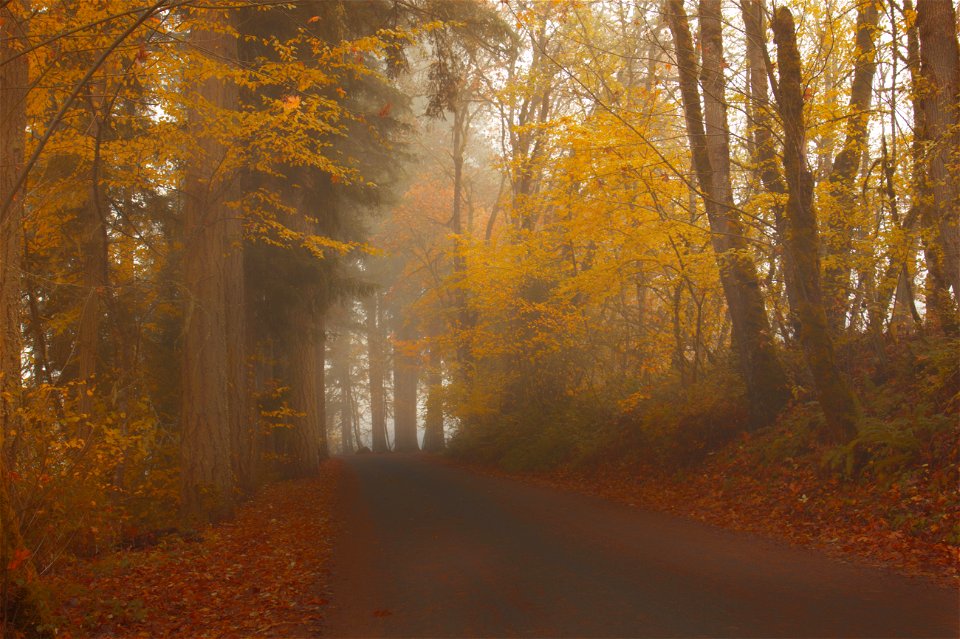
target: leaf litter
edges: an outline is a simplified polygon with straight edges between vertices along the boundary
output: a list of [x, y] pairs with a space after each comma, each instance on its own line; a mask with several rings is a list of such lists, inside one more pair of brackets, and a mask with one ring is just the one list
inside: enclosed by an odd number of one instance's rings
[[122, 550], [89, 562], [77, 562], [47, 579], [58, 607], [56, 636], [79, 639], [104, 637], [203, 638], [316, 636], [320, 631], [329, 597], [326, 590], [333, 524], [330, 515], [342, 472], [342, 461], [332, 460], [323, 463], [318, 475], [304, 479], [279, 482], [267, 486], [239, 508], [235, 519], [202, 530], [198, 541], [172, 536], [150, 550]]

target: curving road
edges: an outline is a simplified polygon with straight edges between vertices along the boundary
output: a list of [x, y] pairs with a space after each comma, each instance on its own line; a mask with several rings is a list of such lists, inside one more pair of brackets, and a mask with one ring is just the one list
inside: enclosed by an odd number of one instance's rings
[[472, 473], [413, 455], [367, 455], [345, 458], [346, 474], [339, 515], [344, 525], [334, 552], [331, 602], [325, 635], [333, 637], [890, 637], [957, 637], [960, 633], [960, 600], [956, 591], [879, 570], [850, 565], [813, 551], [603, 500]]

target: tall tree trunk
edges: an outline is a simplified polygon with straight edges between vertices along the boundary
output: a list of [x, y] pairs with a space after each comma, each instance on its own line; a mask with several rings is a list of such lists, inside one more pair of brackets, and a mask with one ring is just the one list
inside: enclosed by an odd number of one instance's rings
[[676, 48], [684, 113], [695, 168], [712, 234], [712, 241], [719, 267], [721, 281], [732, 321], [734, 345], [738, 354], [740, 370], [746, 384], [752, 414], [751, 423], [755, 426], [771, 423], [790, 398], [786, 376], [776, 354], [755, 267], [749, 252], [742, 224], [734, 206], [730, 181], [729, 134], [726, 117], [725, 84], [721, 68], [723, 58], [719, 0], [702, 0], [700, 7], [703, 60], [702, 76], [704, 107], [701, 111], [693, 43], [682, 0], [670, 0], [668, 7], [670, 24]]
[[225, 246], [224, 251], [226, 324], [225, 329], [227, 356], [228, 417], [230, 431], [233, 435], [232, 448], [232, 462], [233, 472], [240, 490], [248, 495], [256, 489], [256, 445], [259, 427], [256, 412], [252, 409], [253, 383], [250, 356], [253, 344], [250, 325], [253, 310], [248, 302], [244, 262], [245, 243], [244, 239], [243, 220], [238, 211], [224, 219]]
[[[255, 331], [256, 311], [253, 301], [246, 295], [246, 280], [242, 254], [238, 263], [242, 275], [227, 292], [227, 306], [243, 318], [236, 318], [227, 327], [227, 336], [230, 358], [228, 383], [232, 391], [232, 399], [239, 403], [231, 407], [231, 427], [234, 431], [233, 463], [235, 476], [240, 489], [245, 494], [250, 495], [257, 489], [259, 480], [262, 440], [259, 409], [255, 399], [265, 386], [265, 367], [261, 361], [264, 357]], [[228, 263], [235, 259], [240, 250], [236, 250], [227, 254]], [[236, 340], [243, 340], [239, 345]]]
[[[184, 187], [183, 228], [184, 235], [183, 270], [185, 297], [181, 411], [181, 470], [182, 508], [187, 518], [203, 521], [222, 519], [231, 515], [234, 506], [232, 410], [230, 404], [232, 396], [227, 329], [229, 308], [227, 302], [228, 278], [238, 274], [229, 272], [227, 255], [232, 243], [229, 220], [241, 214], [226, 204], [230, 178], [220, 170], [228, 149], [204, 129], [212, 115], [193, 109], [188, 115], [189, 126], [197, 146], [197, 154], [187, 167]], [[220, 60], [237, 60], [237, 45], [235, 37], [225, 32], [230, 23], [225, 12], [210, 12], [211, 24], [197, 29], [190, 36], [194, 48]], [[221, 109], [237, 108], [238, 101], [237, 88], [225, 79], [213, 76], [200, 82], [195, 89], [201, 104]]]
[[342, 344], [335, 355], [332, 355], [333, 362], [332, 371], [340, 390], [340, 400], [339, 404], [340, 424], [341, 454], [351, 454], [354, 450], [354, 436], [352, 392], [352, 385], [350, 373], [349, 342], [348, 335], [343, 335], [339, 341], [347, 341], [347, 348], [343, 348]]
[[880, 343], [888, 308], [892, 298], [893, 304], [890, 320], [891, 330], [895, 331], [898, 324], [907, 329], [911, 321], [919, 325], [921, 320], [915, 304], [912, 279], [909, 266], [913, 261], [916, 251], [913, 235], [918, 209], [912, 208], [901, 222], [898, 211], [897, 196], [894, 180], [894, 166], [889, 155], [885, 135], [882, 139], [882, 154], [881, 159], [884, 181], [884, 194], [889, 210], [890, 219], [894, 227], [902, 231], [906, 240], [893, 241], [890, 247], [891, 251], [890, 260], [880, 278], [875, 295], [870, 304], [868, 331], [876, 343]]
[[399, 343], [395, 345], [393, 362], [394, 384], [394, 416], [395, 450], [402, 452], [411, 452], [419, 450], [417, 427], [417, 396], [419, 376], [419, 368], [416, 356], [410, 353], [409, 348], [417, 336], [414, 327], [411, 322], [401, 319], [401, 324], [396, 336]]
[[457, 348], [458, 362], [461, 368], [461, 374], [466, 374], [467, 368], [472, 360], [470, 353], [470, 340], [467, 332], [472, 323], [465, 293], [461, 281], [465, 276], [466, 267], [463, 254], [464, 249], [462, 209], [463, 199], [463, 171], [464, 155], [468, 130], [467, 105], [462, 103], [452, 107], [453, 117], [453, 160], [454, 166], [451, 228], [454, 239], [453, 274], [456, 281], [454, 296], [457, 314]]
[[[931, 197], [923, 218], [924, 233], [929, 239], [930, 249], [927, 253], [928, 268], [934, 281], [932, 289], [936, 298], [932, 305], [940, 316], [941, 328], [951, 334], [957, 334], [956, 298], [960, 296], [960, 221], [957, 214], [960, 207], [960, 130], [960, 49], [957, 38], [957, 15], [953, 2], [939, 0], [917, 0], [916, 25], [919, 42], [919, 77], [914, 76], [915, 108], [919, 107], [923, 120], [919, 135], [924, 156], [923, 169], [926, 176], [926, 187]], [[953, 287], [953, 300], [947, 289]]]
[[[908, 65], [911, 75], [914, 136], [911, 151], [913, 165], [912, 170], [912, 181], [913, 193], [911, 214], [916, 214], [921, 223], [921, 238], [927, 271], [925, 286], [928, 324], [932, 324], [934, 329], [954, 336], [958, 331], [958, 322], [949, 290], [949, 282], [944, 271], [943, 254], [939, 247], [939, 226], [925, 155], [930, 138], [927, 128], [922, 92], [925, 82], [921, 72], [920, 44], [917, 25], [915, 20], [908, 30]], [[913, 12], [912, 0], [904, 0], [904, 13]]]
[[292, 326], [294, 334], [287, 339], [288, 379], [290, 386], [290, 407], [299, 414], [293, 419], [293, 445], [290, 451], [293, 475], [306, 476], [318, 471], [320, 462], [327, 457], [324, 400], [324, 388], [325, 332], [323, 324], [314, 317], [314, 313], [304, 310], [297, 314]]
[[800, 339], [807, 363], [817, 388], [819, 400], [827, 420], [827, 429], [823, 434], [825, 439], [835, 442], [844, 442], [855, 436], [860, 413], [856, 399], [836, 365], [833, 343], [828, 326], [820, 286], [819, 239], [816, 216], [813, 206], [813, 177], [807, 165], [800, 54], [797, 48], [793, 17], [788, 9], [781, 7], [776, 11], [772, 27], [777, 48], [780, 76], [778, 102], [784, 129], [784, 172], [789, 192], [787, 206], [787, 237], [795, 280], [800, 327]]
[[423, 451], [436, 452], [441, 450], [445, 447], [444, 434], [444, 426], [442, 396], [442, 364], [438, 345], [432, 342], [429, 352], [429, 365], [427, 377], [428, 393], [426, 404], [426, 410]]
[[386, 435], [384, 377], [382, 322], [380, 320], [380, 306], [379, 293], [368, 296], [364, 301], [366, 320], [370, 404], [371, 412], [372, 446], [374, 452], [388, 452], [388, 445]]
[[[20, 406], [22, 389], [21, 370], [21, 269], [22, 265], [24, 197], [23, 191], [13, 193], [24, 162], [28, 76], [28, 56], [19, 54], [19, 50], [26, 41], [21, 21], [9, 8], [2, 8], [0, 12], [0, 53], [6, 62], [0, 67], [0, 198], [3, 208], [0, 212], [0, 442], [4, 442], [7, 435], [18, 432], [20, 427], [17, 412]], [[2, 456], [9, 462], [10, 451], [3, 445]], [[7, 474], [0, 475], [0, 483], [6, 486]], [[5, 529], [2, 550], [7, 550]]]
[[[20, 54], [27, 44], [25, 21], [4, 5], [0, 10], [0, 72], [0, 202], [5, 203], [0, 213], [0, 571], [2, 575], [0, 606], [0, 634], [6, 634], [8, 611], [17, 610], [19, 626], [32, 632], [49, 621], [49, 610], [37, 587], [37, 572], [22, 539], [20, 519], [12, 501], [10, 478], [15, 460], [6, 442], [7, 435], [18, 433], [21, 426], [18, 414], [22, 401], [21, 352], [21, 314], [24, 193], [15, 191], [19, 174], [23, 170], [26, 139], [26, 108], [29, 83], [29, 56]], [[17, 564], [16, 570], [11, 569], [12, 561]]]
[[879, 14], [876, 0], [857, 0], [856, 56], [848, 109], [844, 142], [834, 161], [828, 180], [828, 192], [830, 196], [830, 213], [825, 221], [828, 231], [824, 249], [828, 262], [824, 277], [825, 302], [828, 322], [835, 335], [842, 331], [847, 313], [850, 290], [851, 256], [853, 252], [854, 215], [850, 211], [856, 207], [854, 183], [867, 141], [867, 131], [873, 95], [873, 82], [877, 68], [874, 38]]
[[[768, 53], [766, 47], [766, 29], [764, 8], [762, 0], [742, 0], [741, 7], [745, 27], [747, 60], [749, 76], [749, 102], [748, 111], [755, 169], [761, 185], [769, 192], [781, 196], [786, 194], [787, 187], [779, 168], [776, 139], [773, 132], [767, 75], [769, 70]], [[785, 239], [786, 227], [783, 206], [779, 200], [772, 205], [778, 244], [783, 255], [789, 249]], [[784, 286], [791, 317], [788, 323], [792, 331], [796, 332], [795, 324], [797, 312], [793, 302], [795, 284], [792, 279], [792, 270], [782, 267]]]
[[104, 305], [103, 300], [109, 284], [107, 235], [104, 222], [105, 204], [100, 183], [101, 158], [100, 153], [103, 122], [97, 113], [92, 113], [93, 125], [95, 129], [94, 154], [88, 200], [78, 213], [81, 219], [82, 274], [81, 279], [83, 296], [77, 342], [77, 351], [80, 387], [79, 406], [81, 412], [89, 415], [92, 408], [92, 393], [88, 392], [91, 385], [96, 383], [100, 350], [100, 339], [101, 323]]

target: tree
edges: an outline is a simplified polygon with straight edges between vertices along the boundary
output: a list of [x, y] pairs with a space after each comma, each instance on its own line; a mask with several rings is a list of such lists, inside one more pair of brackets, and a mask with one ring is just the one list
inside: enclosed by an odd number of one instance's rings
[[755, 266], [750, 257], [742, 224], [733, 201], [730, 182], [729, 133], [726, 116], [725, 87], [721, 66], [723, 55], [719, 0], [705, 0], [700, 3], [701, 45], [703, 62], [700, 79], [703, 89], [703, 110], [700, 102], [694, 48], [682, 0], [671, 0], [668, 5], [670, 26], [674, 38], [686, 126], [698, 182], [712, 231], [712, 240], [733, 325], [733, 341], [739, 357], [739, 368], [746, 382], [755, 425], [771, 423], [790, 398], [785, 374], [775, 350]]
[[[463, 215], [463, 177], [464, 155], [468, 143], [471, 122], [477, 111], [470, 108], [483, 66], [481, 58], [499, 55], [499, 42], [509, 40], [510, 32], [496, 13], [475, 0], [462, 0], [455, 2], [428, 0], [424, 3], [424, 13], [445, 21], [444, 27], [431, 32], [432, 58], [428, 75], [430, 87], [426, 116], [443, 118], [448, 110], [452, 115], [452, 126], [453, 194], [450, 223], [454, 244], [452, 253], [454, 278], [462, 277], [465, 267], [463, 259], [463, 236], [465, 229]], [[458, 286], [455, 291], [457, 320], [460, 334], [465, 336], [473, 322], [462, 288]], [[457, 351], [458, 362], [466, 375], [471, 360], [469, 344], [466, 339], [461, 339]]]
[[[230, 516], [235, 500], [232, 463], [235, 437], [231, 412], [239, 410], [229, 402], [235, 398], [230, 382], [227, 327], [236, 320], [227, 316], [238, 309], [228, 306], [227, 291], [239, 286], [232, 281], [243, 277], [236, 261], [226, 258], [243, 242], [231, 220], [240, 214], [231, 204], [234, 174], [228, 172], [230, 148], [207, 131], [212, 122], [230, 117], [239, 108], [237, 87], [201, 61], [194, 77], [202, 78], [196, 88], [198, 103], [189, 116], [198, 152], [187, 169], [184, 188], [184, 274], [185, 294], [181, 424], [182, 478], [182, 506], [187, 517], [214, 521]], [[209, 24], [196, 25], [190, 37], [191, 46], [216, 60], [238, 60], [237, 44], [228, 12], [222, 10], [211, 15]]]
[[852, 248], [853, 228], [851, 210], [855, 205], [854, 181], [866, 146], [873, 91], [873, 83], [877, 68], [874, 33], [877, 29], [879, 11], [874, 0], [860, 0], [857, 4], [857, 19], [854, 69], [850, 92], [845, 134], [841, 149], [834, 160], [828, 179], [828, 188], [833, 214], [829, 216], [825, 254], [832, 264], [825, 269], [824, 286], [828, 321], [833, 332], [838, 335], [843, 328], [848, 305], [850, 270], [849, 257]]
[[[789, 250], [789, 244], [786, 240], [786, 221], [783, 209], [783, 197], [788, 191], [781, 172], [768, 89], [768, 52], [766, 46], [766, 23], [764, 6], [762, 0], [742, 0], [741, 7], [745, 30], [746, 56], [749, 76], [748, 85], [749, 97], [747, 110], [751, 136], [753, 161], [758, 181], [766, 191], [779, 197], [772, 204], [774, 221], [779, 245], [784, 253]], [[797, 310], [794, 302], [796, 295], [791, 269], [783, 267], [784, 289], [791, 315], [790, 325], [796, 320]], [[785, 254], [783, 262], [790, 260]]]
[[823, 434], [825, 439], [840, 443], [848, 441], [856, 435], [860, 414], [856, 398], [838, 369], [820, 287], [819, 236], [813, 200], [813, 177], [807, 165], [800, 54], [797, 45], [792, 13], [784, 6], [775, 12], [772, 25], [779, 69], [778, 106], [784, 130], [784, 148], [783, 155], [784, 173], [788, 188], [788, 199], [786, 207], [786, 236], [797, 298], [795, 303], [800, 324], [800, 341], [803, 347], [806, 361], [816, 384], [820, 404], [826, 417], [827, 427]]
[[427, 376], [427, 393], [423, 446], [423, 450], [429, 452], [437, 452], [443, 449], [445, 444], [443, 406], [442, 401], [442, 387], [443, 379], [441, 365], [440, 351], [437, 345], [431, 345], [429, 352], [429, 366]]
[[386, 404], [384, 386], [384, 348], [383, 321], [381, 311], [381, 293], [376, 293], [365, 298], [364, 302], [367, 349], [372, 438], [372, 451], [377, 452], [385, 452], [389, 450], [386, 427]]
[[957, 334], [956, 303], [947, 289], [952, 288], [955, 297], [960, 296], [960, 225], [956, 213], [960, 204], [960, 186], [956, 180], [960, 145], [960, 51], [957, 41], [956, 12], [952, 3], [933, 0], [918, 0], [916, 7], [916, 37], [919, 41], [919, 51], [913, 54], [912, 68], [914, 79], [916, 131], [918, 150], [921, 154], [919, 191], [916, 195], [923, 212], [922, 219], [924, 240], [929, 248], [926, 252], [927, 264], [931, 280], [929, 302], [942, 330], [950, 334]]
[[[8, 611], [15, 609], [10, 602], [19, 602], [22, 618], [19, 625], [33, 629], [45, 625], [49, 612], [43, 599], [36, 588], [37, 572], [21, 534], [20, 518], [11, 499], [10, 468], [12, 460], [8, 437], [19, 433], [22, 389], [21, 360], [21, 267], [23, 235], [24, 195], [21, 177], [24, 166], [26, 143], [26, 101], [29, 82], [29, 57], [21, 54], [28, 42], [28, 20], [5, 5], [0, 8], [0, 95], [0, 221], [0, 566], [4, 567], [3, 590], [0, 602], [3, 607], [2, 625], [6, 627]], [[20, 580], [10, 580], [10, 572], [20, 572]]]
[[394, 389], [393, 393], [395, 449], [400, 452], [414, 452], [419, 450], [417, 427], [419, 372], [418, 353], [411, 351], [417, 347], [416, 329], [411, 318], [400, 316], [395, 319], [399, 325], [395, 331], [393, 365]]

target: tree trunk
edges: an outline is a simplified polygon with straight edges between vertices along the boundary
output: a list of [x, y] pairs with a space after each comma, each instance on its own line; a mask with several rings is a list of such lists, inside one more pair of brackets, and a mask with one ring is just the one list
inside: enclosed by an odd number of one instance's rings
[[741, 222], [734, 206], [730, 181], [729, 134], [726, 115], [725, 84], [721, 68], [723, 58], [719, 0], [703, 0], [700, 6], [703, 60], [702, 77], [704, 107], [702, 113], [697, 85], [696, 62], [692, 39], [682, 0], [669, 0], [670, 27], [676, 44], [682, 101], [695, 169], [712, 233], [712, 241], [719, 267], [721, 281], [732, 321], [734, 345], [738, 354], [740, 371], [745, 381], [751, 408], [751, 424], [757, 426], [771, 423], [790, 398], [786, 376], [776, 354], [754, 263], [751, 258]]
[[[237, 244], [228, 251], [226, 258], [229, 273], [237, 273], [237, 277], [229, 279], [226, 295], [228, 312], [232, 315], [226, 327], [228, 354], [228, 383], [231, 393], [230, 414], [231, 430], [234, 434], [233, 463], [235, 477], [241, 491], [248, 496], [256, 490], [258, 482], [258, 466], [261, 440], [258, 410], [254, 399], [257, 393], [256, 353], [257, 349], [253, 328], [255, 310], [246, 293], [246, 280], [243, 261], [242, 245]], [[242, 225], [232, 230], [231, 235], [242, 239], [243, 234]]]
[[[918, 133], [924, 158], [922, 169], [926, 177], [926, 187], [931, 197], [923, 218], [924, 233], [932, 249], [927, 252], [929, 273], [934, 280], [932, 289], [936, 298], [931, 305], [941, 317], [941, 328], [951, 334], [957, 334], [956, 297], [960, 297], [960, 223], [957, 213], [960, 208], [960, 182], [957, 178], [960, 161], [960, 50], [957, 39], [957, 14], [952, 2], [940, 0], [917, 0], [916, 25], [919, 42], [919, 77], [914, 76], [915, 110], [918, 106], [924, 122]], [[954, 298], [948, 293], [952, 286]]]
[[[923, 103], [923, 98], [920, 94], [925, 83], [921, 73], [920, 46], [917, 26], [915, 21], [908, 29], [908, 62], [913, 88], [911, 95], [914, 133], [911, 151], [913, 165], [912, 169], [913, 197], [911, 214], [915, 213], [921, 223], [921, 238], [927, 271], [925, 285], [928, 326], [949, 335], [955, 335], [958, 331], [958, 324], [949, 290], [949, 283], [943, 268], [942, 252], [938, 246], [939, 232], [929, 177], [925, 160], [925, 151], [929, 141]], [[912, 0], [904, 0], [904, 13], [913, 11]]]
[[442, 393], [442, 365], [439, 347], [434, 343], [430, 345], [429, 356], [429, 366], [427, 378], [428, 390], [423, 447], [423, 451], [434, 452], [442, 450], [445, 445]]
[[894, 332], [899, 331], [898, 325], [905, 330], [909, 330], [911, 322], [919, 325], [921, 320], [915, 305], [912, 278], [909, 265], [913, 263], [916, 251], [913, 236], [915, 230], [917, 209], [913, 208], [902, 221], [898, 213], [897, 196], [894, 180], [894, 167], [889, 155], [885, 137], [883, 136], [881, 161], [884, 179], [884, 195], [889, 208], [890, 220], [895, 227], [902, 231], [906, 241], [902, 240], [892, 242], [890, 260], [880, 277], [874, 297], [870, 302], [868, 331], [876, 343], [880, 343], [888, 308], [892, 298], [893, 306], [890, 316], [890, 330]]
[[828, 231], [824, 249], [829, 262], [824, 275], [825, 307], [830, 328], [836, 335], [843, 330], [848, 309], [853, 248], [853, 236], [856, 216], [851, 213], [856, 207], [854, 182], [867, 142], [867, 131], [873, 95], [873, 82], [877, 68], [874, 35], [878, 21], [877, 1], [873, 0], [858, 0], [857, 10], [856, 57], [849, 101], [844, 142], [834, 161], [828, 180], [828, 191], [830, 199], [830, 213], [825, 221]]
[[[20, 20], [10, 9], [4, 8], [0, 10], [0, 52], [3, 60], [11, 60], [0, 66], [0, 199], [5, 204], [0, 213], [0, 444], [9, 434], [19, 432], [20, 425], [17, 413], [21, 402], [21, 271], [22, 266], [24, 197], [23, 192], [13, 193], [24, 161], [29, 56], [17, 55], [25, 40]], [[10, 462], [8, 448], [3, 445], [2, 454]], [[6, 484], [7, 478], [5, 474], [0, 477], [0, 483]], [[6, 529], [2, 548], [6, 550]]]
[[352, 387], [348, 353], [340, 352], [338, 358], [334, 360], [335, 364], [337, 382], [340, 388], [340, 401], [339, 405], [341, 444], [341, 454], [349, 454], [355, 451], [353, 418]]
[[327, 457], [324, 405], [324, 383], [325, 333], [323, 325], [311, 312], [304, 310], [299, 312], [292, 325], [294, 332], [287, 341], [288, 379], [290, 386], [289, 406], [299, 415], [293, 418], [292, 448], [289, 452], [294, 476], [307, 476], [317, 472], [321, 460]]
[[402, 323], [396, 335], [398, 343], [394, 349], [394, 418], [395, 450], [402, 452], [414, 452], [419, 450], [417, 427], [417, 395], [419, 376], [419, 368], [416, 355], [412, 354], [409, 349], [416, 338], [415, 330], [409, 321], [400, 320]]
[[787, 237], [795, 280], [800, 327], [800, 339], [807, 363], [817, 388], [819, 399], [827, 421], [827, 429], [823, 434], [825, 439], [835, 442], [845, 442], [856, 435], [859, 410], [856, 399], [836, 365], [833, 344], [827, 322], [820, 286], [819, 241], [816, 216], [813, 206], [813, 177], [807, 165], [800, 54], [797, 48], [793, 17], [787, 8], [779, 8], [775, 14], [773, 25], [780, 75], [778, 103], [784, 129], [784, 172], [789, 192], [787, 206]]
[[[786, 194], [787, 188], [779, 168], [775, 135], [773, 131], [767, 74], [769, 70], [768, 53], [766, 49], [766, 27], [762, 0], [742, 0], [741, 7], [745, 27], [747, 60], [749, 76], [749, 100], [748, 113], [755, 170], [760, 183], [768, 192], [781, 196]], [[786, 224], [782, 202], [778, 200], [772, 204], [778, 244], [784, 256], [788, 248], [786, 240]], [[792, 271], [787, 268], [782, 268], [786, 298], [791, 317], [787, 323], [794, 334], [797, 329], [795, 324], [797, 312], [793, 302], [795, 285], [792, 279]]]
[[[6, 442], [7, 436], [18, 433], [21, 426], [18, 414], [22, 399], [21, 356], [21, 313], [24, 192], [14, 192], [19, 175], [23, 169], [26, 140], [26, 107], [29, 82], [29, 55], [18, 55], [26, 45], [26, 25], [11, 9], [4, 7], [0, 9], [0, 59], [5, 61], [0, 67], [0, 202], [7, 203], [0, 212], [0, 568], [3, 574], [0, 606], [0, 634], [6, 634], [8, 612], [16, 610], [20, 627], [34, 633], [38, 627], [48, 625], [50, 612], [44, 598], [36, 587], [38, 574], [22, 538], [20, 520], [12, 502], [11, 471], [15, 461]], [[26, 558], [15, 560], [18, 553], [26, 553]], [[19, 565], [15, 570], [11, 568], [11, 561]]]
[[105, 205], [100, 186], [100, 148], [103, 123], [97, 113], [92, 113], [93, 125], [96, 129], [94, 144], [94, 155], [88, 201], [80, 208], [79, 215], [81, 219], [82, 274], [81, 278], [83, 297], [77, 341], [77, 353], [80, 385], [79, 396], [79, 408], [82, 413], [89, 415], [92, 409], [92, 394], [88, 392], [96, 381], [100, 348], [100, 334], [103, 309], [103, 299], [109, 284], [107, 235], [104, 220]]
[[458, 363], [461, 368], [461, 374], [465, 374], [468, 366], [472, 360], [470, 352], [470, 339], [467, 333], [472, 324], [465, 293], [460, 281], [465, 277], [466, 267], [463, 254], [464, 249], [462, 212], [463, 192], [463, 167], [467, 133], [467, 104], [453, 106], [453, 160], [454, 166], [451, 228], [454, 238], [453, 273], [455, 281], [454, 297], [457, 311], [457, 346]]
[[384, 377], [382, 324], [379, 316], [380, 315], [379, 292], [364, 299], [366, 318], [370, 404], [371, 412], [372, 448], [374, 452], [388, 452], [388, 445], [386, 435]]
[[226, 324], [225, 329], [227, 356], [228, 418], [230, 431], [233, 435], [232, 452], [232, 468], [239, 487], [245, 494], [250, 494], [256, 489], [255, 444], [259, 430], [257, 417], [251, 406], [253, 382], [249, 357], [250, 353], [251, 337], [248, 333], [251, 310], [247, 300], [244, 264], [244, 241], [243, 220], [238, 211], [224, 219], [225, 247], [224, 251]]
[[[241, 214], [226, 205], [229, 177], [219, 171], [228, 149], [204, 130], [211, 116], [192, 109], [187, 118], [198, 153], [186, 169], [183, 212], [183, 276], [185, 295], [181, 412], [181, 451], [182, 509], [188, 519], [203, 521], [215, 521], [230, 516], [234, 506], [232, 410], [229, 403], [232, 397], [227, 329], [228, 319], [227, 291], [229, 279], [227, 254], [231, 246], [229, 219]], [[223, 13], [211, 14], [211, 19], [219, 23], [196, 29], [191, 35], [191, 46], [220, 60], [237, 60], [237, 39], [225, 32], [229, 20]], [[237, 87], [224, 79], [212, 76], [200, 82], [196, 89], [201, 104], [221, 109], [237, 108]]]

